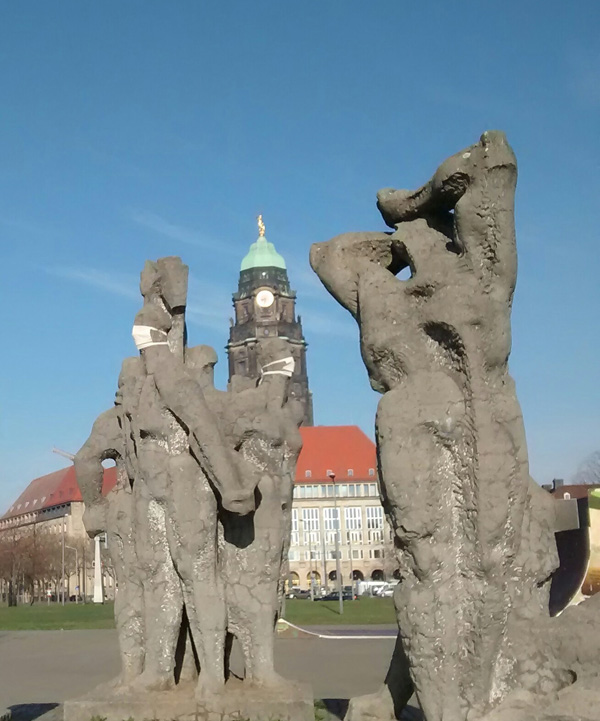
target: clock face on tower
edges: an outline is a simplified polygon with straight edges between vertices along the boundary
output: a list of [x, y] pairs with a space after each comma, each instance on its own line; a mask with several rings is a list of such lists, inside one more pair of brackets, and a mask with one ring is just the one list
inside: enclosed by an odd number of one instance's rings
[[256, 295], [256, 302], [259, 307], [264, 308], [268, 308], [273, 304], [274, 300], [274, 296], [272, 292], [268, 289], [264, 289], [259, 291]]

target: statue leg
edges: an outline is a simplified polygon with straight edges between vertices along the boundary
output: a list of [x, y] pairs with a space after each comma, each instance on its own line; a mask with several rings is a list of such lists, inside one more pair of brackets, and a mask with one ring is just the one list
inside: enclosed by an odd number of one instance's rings
[[121, 660], [121, 675], [110, 684], [117, 687], [128, 684], [143, 673], [144, 665], [145, 647], [143, 613], [143, 591], [138, 577], [137, 560], [135, 554], [133, 494], [121, 488], [113, 491], [109, 508], [108, 527], [113, 530], [108, 532], [108, 547], [112, 562], [116, 572], [117, 588], [114, 606], [115, 620], [118, 636]]
[[[168, 546], [166, 513], [164, 505], [151, 498], [146, 485], [142, 496], [143, 502], [136, 502], [137, 532], [137, 551], [143, 572], [142, 584], [146, 638], [145, 669], [135, 684], [143, 688], [159, 690], [169, 688], [174, 684], [175, 654], [183, 614], [183, 598], [180, 581], [175, 570]], [[154, 473], [158, 472], [156, 463]]]
[[345, 717], [345, 721], [394, 721], [400, 718], [400, 714], [407, 704], [413, 693], [413, 685], [410, 677], [408, 660], [402, 646], [400, 633], [398, 635], [390, 664], [384, 683], [375, 693], [352, 698]]
[[199, 697], [222, 690], [225, 680], [225, 651], [226, 617], [223, 585], [217, 570], [217, 505], [214, 493], [195, 460], [188, 453], [171, 458], [171, 505], [168, 528], [169, 542], [182, 584], [191, 633], [198, 658], [200, 669], [197, 692]]
[[249, 594], [242, 608], [247, 618], [247, 626], [249, 647], [246, 654], [246, 677], [253, 683], [274, 688], [289, 688], [290, 682], [275, 672], [274, 655], [275, 624], [279, 607], [278, 590], [281, 568], [281, 556], [283, 544], [282, 533], [283, 520], [279, 503], [269, 505], [269, 500], [273, 498], [273, 489], [261, 484], [263, 503], [256, 512], [254, 521], [256, 535], [252, 550], [254, 573], [246, 575], [246, 588], [238, 586], [238, 593]]

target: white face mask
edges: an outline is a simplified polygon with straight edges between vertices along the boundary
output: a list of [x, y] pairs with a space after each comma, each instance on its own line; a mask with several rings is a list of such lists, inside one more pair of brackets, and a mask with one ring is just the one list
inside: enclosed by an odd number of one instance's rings
[[[264, 376], [269, 375], [283, 375], [287, 377], [292, 377], [295, 367], [295, 360], [292, 356], [274, 361], [267, 364], [261, 368], [261, 381]], [[275, 366], [275, 368], [271, 370], [265, 370], [266, 369]]]
[[[167, 335], [165, 332], [150, 326], [140, 325], [134, 325], [132, 331], [132, 335], [138, 351], [148, 347], [162, 345], [168, 345], [167, 340]], [[161, 335], [159, 336], [165, 340], [156, 341], [152, 339], [152, 332]]]

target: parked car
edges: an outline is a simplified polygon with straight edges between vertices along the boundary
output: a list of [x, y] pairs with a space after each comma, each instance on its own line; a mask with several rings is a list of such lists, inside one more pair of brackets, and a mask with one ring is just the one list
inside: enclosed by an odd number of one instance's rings
[[[339, 591], [333, 591], [314, 600], [329, 601], [339, 601]], [[350, 592], [343, 591], [342, 592], [342, 601], [349, 601], [356, 600], [359, 598]]]
[[310, 598], [310, 592], [311, 591], [297, 588], [292, 588], [286, 593], [286, 598], [291, 599], [306, 599]]

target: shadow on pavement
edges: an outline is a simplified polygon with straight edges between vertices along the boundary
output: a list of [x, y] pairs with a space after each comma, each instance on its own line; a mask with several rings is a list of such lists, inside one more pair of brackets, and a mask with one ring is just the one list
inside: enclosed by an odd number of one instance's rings
[[[31, 704], [19, 704], [8, 707], [11, 712], [11, 721], [32, 721], [58, 708], [60, 704], [54, 703], [35, 703]], [[53, 714], [47, 717], [48, 721], [55, 715]]]
[[[323, 705], [325, 712], [322, 716], [330, 721], [337, 719], [343, 720], [347, 711], [349, 703], [349, 699], [322, 699], [316, 704], [315, 719], [319, 721], [321, 717], [319, 713], [319, 706]], [[423, 721], [423, 715], [419, 708], [408, 704], [402, 712], [400, 717], [401, 721]]]

